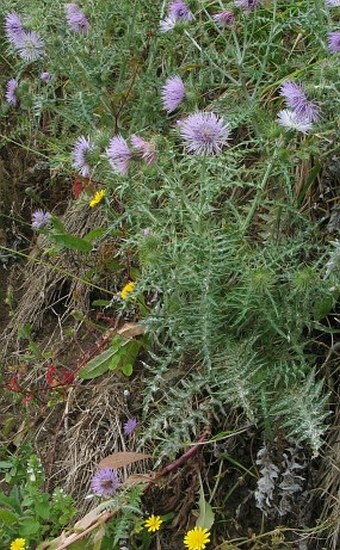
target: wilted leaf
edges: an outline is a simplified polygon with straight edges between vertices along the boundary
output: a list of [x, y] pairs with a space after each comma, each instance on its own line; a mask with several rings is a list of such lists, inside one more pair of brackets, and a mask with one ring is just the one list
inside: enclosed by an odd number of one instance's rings
[[118, 452], [110, 455], [105, 458], [99, 462], [98, 467], [101, 468], [106, 468], [106, 467], [114, 469], [124, 467], [136, 462], [150, 458], [150, 456], [142, 453], [128, 452]]
[[203, 485], [200, 477], [200, 496], [198, 506], [199, 504], [199, 515], [196, 522], [196, 526], [204, 528], [210, 530], [210, 529], [214, 522], [214, 513], [211, 506], [205, 499]]
[[117, 334], [124, 337], [125, 338], [131, 338], [144, 334], [144, 327], [141, 325], [137, 323], [125, 323], [118, 331], [117, 329]]
[[77, 531], [83, 531], [87, 529], [96, 522], [106, 513], [107, 509], [107, 503], [103, 502], [97, 506], [89, 512], [74, 525], [74, 529]]
[[100, 550], [104, 536], [105, 536], [106, 530], [104, 525], [101, 525], [96, 531], [93, 536], [92, 543], [93, 541], [93, 546], [92, 550]]
[[147, 484], [154, 483], [155, 479], [155, 475], [153, 474], [133, 474], [129, 476], [128, 476], [126, 480], [124, 481], [123, 486], [126, 487], [137, 486], [143, 484]]

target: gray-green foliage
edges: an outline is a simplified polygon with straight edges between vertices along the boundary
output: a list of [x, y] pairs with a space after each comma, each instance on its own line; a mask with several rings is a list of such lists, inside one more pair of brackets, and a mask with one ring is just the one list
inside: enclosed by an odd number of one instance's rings
[[[121, 236], [121, 259], [133, 252], [138, 263], [138, 290], [148, 292], [150, 311], [144, 321], [155, 348], [146, 361], [144, 400], [145, 439], [158, 440], [161, 451], [175, 453], [181, 445], [198, 433], [213, 414], [220, 419], [231, 408], [242, 409], [250, 421], [265, 427], [269, 437], [273, 427], [283, 427], [298, 440], [308, 441], [316, 452], [320, 446], [325, 413], [321, 385], [314, 380], [315, 359], [308, 348], [311, 331], [331, 310], [339, 294], [338, 273], [324, 270], [331, 246], [324, 242], [320, 228], [301, 207], [316, 176], [310, 171], [309, 177], [298, 182], [300, 170], [314, 157], [321, 167], [334, 147], [338, 106], [338, 63], [335, 56], [329, 56], [325, 45], [331, 16], [320, 1], [274, 1], [246, 16], [238, 12], [236, 27], [227, 31], [216, 28], [211, 2], [191, 2], [196, 20], [163, 35], [157, 30], [162, 2], [120, 2], [83, 0], [82, 7], [90, 18], [91, 30], [86, 36], [74, 35], [66, 29], [63, 4], [5, 0], [0, 13], [15, 9], [24, 15], [29, 26], [39, 31], [46, 42], [47, 57], [27, 68], [3, 43], [3, 53], [10, 61], [5, 77], [12, 78], [14, 68], [20, 80], [20, 109], [9, 113], [8, 106], [1, 108], [9, 117], [7, 139], [14, 139], [48, 156], [53, 172], [70, 172], [72, 147], [78, 135], [90, 135], [99, 148], [92, 165], [93, 179], [114, 196], [108, 211], [110, 221], [107, 233]], [[217, 157], [200, 159], [184, 153], [174, 121], [196, 109], [214, 111], [229, 120], [233, 132], [230, 147]], [[306, 82], [309, 95], [320, 103], [322, 119], [306, 139], [281, 130], [274, 119], [283, 102], [278, 96], [279, 85], [288, 78]], [[134, 132], [156, 139], [158, 161], [152, 168], [134, 164], [126, 178], [113, 173], [104, 154], [109, 138], [120, 131], [126, 138]], [[176, 115], [167, 117], [161, 107], [160, 89], [166, 77], [180, 73], [190, 94]], [[42, 68], [54, 74], [54, 82], [46, 87], [37, 78]]]

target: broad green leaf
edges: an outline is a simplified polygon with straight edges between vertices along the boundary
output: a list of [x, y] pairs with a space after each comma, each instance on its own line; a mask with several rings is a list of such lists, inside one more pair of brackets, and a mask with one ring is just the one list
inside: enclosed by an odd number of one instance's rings
[[200, 494], [198, 506], [199, 506], [199, 515], [196, 522], [196, 526], [210, 530], [214, 522], [214, 513], [211, 506], [205, 499], [203, 485], [200, 477]]
[[65, 233], [51, 233], [49, 236], [55, 243], [62, 247], [83, 252], [91, 252], [92, 248], [92, 244], [88, 241], [82, 238], [72, 235]]
[[50, 514], [49, 506], [48, 501], [48, 496], [46, 500], [47, 501], [36, 502], [35, 505], [35, 510], [38, 516], [46, 520], [47, 519], [49, 518]]
[[52, 223], [54, 228], [60, 233], [67, 233], [64, 226], [61, 221], [57, 216], [53, 215], [51, 217], [51, 221]]
[[19, 530], [20, 535], [24, 537], [28, 537], [31, 535], [33, 535], [38, 532], [40, 528], [40, 524], [37, 520], [32, 517], [27, 517], [29, 518], [25, 518], [21, 523], [21, 526]]
[[11, 462], [1, 461], [0, 462], [0, 470], [3, 469], [8, 469], [12, 468], [13, 464]]
[[12, 525], [18, 522], [18, 516], [14, 513], [7, 509], [4, 508], [0, 509], [0, 522], [2, 522], [7, 526]]
[[9, 496], [5, 495], [2, 491], [0, 494], [0, 504], [2, 504], [14, 511], [19, 513], [20, 515], [21, 511], [21, 508], [18, 489], [17, 486], [14, 486]]
[[131, 363], [127, 363], [123, 365], [122, 370], [123, 374], [128, 377], [130, 377], [132, 375], [133, 371], [133, 365]]
[[133, 339], [125, 338], [117, 334], [116, 334], [111, 343], [109, 348], [91, 360], [79, 371], [78, 376], [83, 379], [93, 379], [103, 374], [108, 370], [114, 371], [121, 368], [128, 377], [132, 373], [133, 365], [140, 349], [142, 345], [142, 341]]
[[92, 241], [100, 237], [105, 233], [106, 229], [104, 228], [97, 228], [92, 230], [83, 238], [86, 239], [88, 241]]
[[105, 307], [109, 305], [110, 305], [111, 302], [107, 300], [97, 299], [99, 300], [95, 300], [92, 302], [92, 306], [97, 307]]
[[95, 357], [91, 360], [83, 367], [79, 370], [78, 376], [83, 379], [92, 379], [97, 377], [105, 373], [110, 367], [113, 358], [116, 352], [116, 350], [111, 347], [109, 348]]

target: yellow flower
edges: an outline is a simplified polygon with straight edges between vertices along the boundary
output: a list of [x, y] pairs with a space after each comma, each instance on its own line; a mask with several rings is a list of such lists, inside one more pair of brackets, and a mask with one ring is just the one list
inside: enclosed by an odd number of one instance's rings
[[207, 528], [196, 527], [190, 531], [189, 530], [184, 539], [184, 545], [187, 546], [188, 550], [205, 550], [206, 546], [210, 541], [210, 533]]
[[25, 550], [26, 544], [26, 543], [25, 539], [21, 538], [17, 538], [12, 542], [10, 546], [10, 550]]
[[128, 282], [123, 288], [121, 292], [121, 298], [124, 300], [126, 300], [129, 294], [132, 293], [135, 287], [135, 283], [133, 282]]
[[104, 198], [106, 193], [104, 189], [99, 190], [101, 191], [97, 191], [89, 203], [89, 207], [93, 207], [100, 203], [103, 199]]
[[150, 532], [155, 532], [159, 530], [161, 525], [163, 522], [163, 521], [160, 516], [151, 515], [144, 523], [145, 528]]

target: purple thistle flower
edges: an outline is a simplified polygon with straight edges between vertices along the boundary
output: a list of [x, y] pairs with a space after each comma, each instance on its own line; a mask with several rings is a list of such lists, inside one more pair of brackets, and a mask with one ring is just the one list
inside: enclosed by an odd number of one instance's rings
[[228, 27], [233, 25], [234, 21], [234, 15], [233, 13], [229, 11], [223, 10], [223, 11], [216, 13], [213, 17], [214, 20], [219, 26], [224, 27]]
[[303, 119], [295, 111], [287, 109], [279, 111], [277, 118], [277, 122], [288, 131], [291, 130], [296, 130], [305, 134], [307, 134], [312, 128], [312, 124], [311, 120], [307, 118]]
[[152, 142], [148, 142], [135, 134], [131, 136], [131, 142], [133, 147], [137, 152], [137, 153], [148, 165], [152, 165], [155, 161], [157, 156], [155, 146]]
[[186, 3], [181, 0], [174, 0], [170, 5], [168, 11], [168, 16], [173, 18], [174, 20], [179, 21], [183, 21], [187, 22], [192, 20], [193, 19], [193, 15], [192, 13], [186, 4]]
[[116, 470], [109, 468], [101, 468], [93, 477], [91, 483], [91, 488], [94, 493], [99, 496], [110, 496], [114, 495], [118, 488], [120, 484], [119, 478]]
[[123, 428], [124, 435], [129, 436], [134, 432], [138, 424], [138, 422], [136, 418], [135, 417], [128, 420], [128, 421], [124, 423]]
[[40, 77], [43, 82], [47, 84], [52, 80], [53, 76], [48, 72], [45, 71], [41, 73]]
[[161, 92], [164, 109], [166, 110], [168, 114], [174, 111], [180, 104], [183, 100], [186, 94], [185, 88], [182, 79], [178, 76], [172, 76], [166, 80], [165, 84], [162, 88], [162, 92]]
[[6, 94], [5, 92], [6, 101], [10, 104], [15, 106], [17, 103], [16, 90], [18, 86], [18, 83], [16, 79], [12, 79], [7, 82], [6, 87]]
[[121, 135], [117, 135], [110, 140], [109, 145], [106, 151], [107, 156], [110, 163], [113, 169], [120, 174], [124, 175], [127, 173], [128, 169], [129, 162], [131, 158], [131, 153], [129, 149], [125, 139]]
[[340, 7], [340, 0], [326, 0], [326, 5], [331, 8], [334, 7]]
[[79, 33], [86, 33], [90, 26], [88, 21], [85, 15], [76, 3], [70, 3], [65, 5], [67, 22], [69, 26], [74, 32]]
[[181, 0], [174, 0], [170, 5], [168, 9], [167, 15], [160, 23], [160, 30], [164, 33], [169, 31], [173, 29], [177, 22], [189, 22], [194, 18], [192, 13], [186, 4]]
[[16, 12], [12, 12], [7, 14], [5, 18], [5, 33], [9, 41], [15, 46], [17, 46], [21, 39], [22, 35], [24, 31], [23, 25], [18, 14]]
[[33, 32], [23, 32], [20, 39], [16, 45], [19, 54], [25, 61], [30, 62], [36, 61], [44, 55], [44, 43], [36, 32], [32, 31]]
[[177, 122], [186, 148], [188, 152], [201, 155], [212, 155], [221, 152], [222, 147], [228, 144], [230, 133], [229, 125], [221, 118], [217, 117], [214, 113], [208, 112], [200, 112], [198, 111], [185, 119]]
[[307, 98], [304, 88], [290, 79], [282, 84], [280, 89], [280, 93], [285, 99], [287, 105], [293, 109], [299, 117], [303, 120], [309, 119], [312, 123], [319, 119], [319, 110], [317, 106]]
[[80, 136], [76, 141], [75, 145], [73, 149], [73, 167], [77, 169], [80, 175], [84, 177], [89, 177], [91, 169], [89, 165], [87, 160], [86, 155], [94, 150], [94, 146], [92, 145], [90, 141], [83, 136]]
[[336, 53], [340, 52], [340, 32], [335, 31], [328, 34], [328, 48], [331, 54], [332, 53]]
[[39, 209], [32, 214], [32, 228], [36, 229], [40, 229], [46, 226], [50, 220], [51, 216], [48, 212], [44, 212], [43, 210]]
[[166, 17], [165, 19], [161, 20], [160, 25], [160, 31], [163, 33], [165, 33], [171, 30], [175, 27], [176, 24], [176, 20], [170, 17]]
[[235, 6], [238, 7], [242, 8], [246, 11], [250, 11], [260, 6], [261, 2], [261, 0], [235, 0]]

